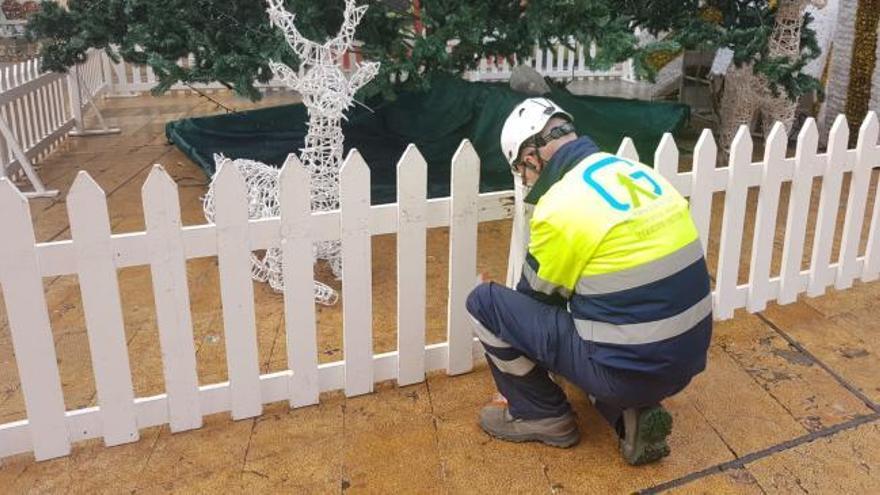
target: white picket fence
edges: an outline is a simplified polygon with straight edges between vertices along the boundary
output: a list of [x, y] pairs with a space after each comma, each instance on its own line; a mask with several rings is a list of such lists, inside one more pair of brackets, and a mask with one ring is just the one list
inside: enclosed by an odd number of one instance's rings
[[[516, 62], [534, 69], [543, 76], [554, 79], [571, 80], [621, 80], [630, 82], [635, 81], [635, 77], [631, 61], [623, 62], [616, 64], [607, 70], [593, 70], [586, 65], [584, 46], [575, 43], [575, 50], [571, 50], [563, 45], [545, 49], [536, 46], [532, 56], [524, 60]], [[505, 58], [483, 58], [475, 70], [466, 72], [464, 77], [469, 80], [476, 81], [509, 81], [513, 67]], [[595, 46], [589, 49], [595, 55]]]
[[[765, 144], [763, 161], [752, 163], [753, 143], [747, 128], [742, 126], [733, 142], [728, 166], [716, 168], [717, 147], [710, 130], [704, 130], [695, 148], [692, 171], [678, 172], [679, 152], [670, 133], [663, 137], [654, 156], [655, 167], [681, 193], [689, 198], [691, 214], [698, 229], [703, 246], [707, 250], [714, 192], [724, 192], [725, 196], [714, 295], [715, 319], [730, 319], [736, 309], [745, 308], [752, 313], [762, 311], [771, 300], [784, 304], [793, 303], [802, 292], [814, 297], [822, 295], [830, 285], [842, 290], [851, 287], [854, 280], [873, 281], [880, 278], [880, 186], [876, 189], [865, 255], [859, 253], [872, 170], [880, 165], [877, 115], [870, 111], [861, 126], [856, 148], [848, 149], [849, 130], [845, 117], [840, 114], [831, 129], [826, 153], [818, 153], [818, 131], [814, 119], [807, 119], [798, 136], [796, 156], [786, 157], [788, 139], [783, 125], [776, 123]], [[738, 284], [748, 191], [752, 187], [759, 187], [759, 193], [747, 283]], [[782, 183], [791, 183], [780, 275], [771, 277], [771, 264]], [[801, 269], [813, 181], [817, 177], [823, 178], [809, 268]], [[529, 230], [515, 221], [510, 259], [524, 259]], [[852, 173], [843, 227], [836, 226], [844, 173]], [[632, 142], [625, 138], [617, 155], [634, 160], [640, 159]], [[518, 279], [521, 265], [511, 263], [508, 273], [508, 283]], [[842, 233], [838, 260], [831, 259], [836, 233]], [[518, 203], [517, 216], [524, 216], [524, 209]]]
[[109, 87], [104, 78], [101, 58], [94, 51], [83, 65], [77, 68], [82, 80], [77, 82], [74, 71], [67, 75], [41, 71], [39, 58], [5, 67], [0, 74], [0, 177], [9, 177], [18, 183], [28, 180], [33, 188], [32, 196], [53, 195], [52, 191], [47, 191], [34, 167], [60, 144], [71, 130], [83, 130], [83, 112], [92, 100], [106, 93]]
[[[612, 79], [633, 81], [632, 63], [628, 61], [617, 64], [607, 71], [590, 70], [586, 65], [584, 47], [577, 44], [575, 51], [558, 44], [558, 47], [543, 49], [536, 46], [533, 56], [521, 62], [531, 67], [544, 76], [556, 79], [593, 79], [597, 80]], [[151, 68], [122, 62], [114, 63], [103, 53], [107, 82], [112, 88], [110, 96], [129, 96], [149, 91], [159, 81]], [[510, 78], [512, 67], [505, 58], [483, 58], [475, 70], [465, 72], [463, 78], [473, 81], [505, 81]], [[223, 85], [216, 83], [187, 85], [176, 84], [171, 87], [172, 91], [190, 92], [194, 89], [211, 91], [227, 89]], [[279, 79], [274, 78], [267, 83], [261, 83], [256, 86], [264, 91], [286, 90], [287, 88]], [[360, 60], [359, 55], [353, 52], [347, 52], [341, 62], [344, 67], [351, 67]], [[178, 63], [181, 67], [191, 66], [194, 62], [194, 57], [182, 58]], [[595, 52], [595, 47], [590, 49]]]
[[[236, 420], [261, 415], [263, 404], [286, 400], [292, 408], [318, 403], [320, 391], [343, 389], [348, 397], [370, 392], [377, 381], [396, 379], [400, 386], [424, 381], [426, 371], [442, 369], [453, 375], [470, 371], [480, 347], [472, 335], [463, 302], [475, 282], [478, 222], [514, 217], [516, 237], [511, 244], [511, 266], [522, 264], [522, 209], [513, 208], [511, 191], [479, 195], [479, 157], [465, 140], [452, 160], [451, 197], [426, 200], [427, 164], [414, 147], [408, 148], [398, 164], [398, 203], [370, 207], [370, 171], [357, 152], [350, 153], [341, 172], [341, 210], [310, 214], [306, 174], [292, 155], [281, 172], [281, 217], [248, 221], [244, 180], [233, 167], [222, 167], [216, 179], [216, 224], [182, 227], [175, 184], [159, 165], [153, 169], [143, 188], [146, 231], [111, 235], [105, 194], [86, 172], [80, 172], [67, 198], [72, 240], [36, 244], [28, 203], [8, 180], [0, 180], [0, 278], [28, 419], [0, 425], [0, 458], [32, 450], [38, 460], [68, 455], [71, 442], [102, 436], [107, 446], [136, 441], [141, 428], [167, 424], [175, 432], [201, 427], [203, 415], [229, 411]], [[712, 194], [723, 190], [725, 198], [714, 300], [717, 319], [730, 318], [737, 307], [760, 312], [769, 301], [792, 303], [799, 294], [819, 295], [831, 284], [842, 290], [858, 279], [875, 281], [880, 273], [880, 201], [875, 197], [865, 255], [858, 253], [873, 167], [880, 166], [877, 116], [871, 113], [862, 125], [856, 149], [847, 149], [848, 128], [842, 115], [834, 125], [827, 153], [817, 153], [818, 132], [814, 121], [808, 121], [799, 135], [796, 157], [786, 157], [786, 134], [778, 123], [771, 133], [762, 162], [752, 163], [752, 140], [743, 128], [733, 143], [729, 166], [716, 169], [716, 145], [709, 131], [703, 133], [695, 150], [693, 171], [680, 173], [678, 151], [671, 136], [665, 136], [655, 155], [656, 168], [687, 197], [704, 246], [708, 242]], [[99, 405], [69, 412], [65, 409], [42, 278], [75, 273], [79, 279]], [[162, 395], [134, 398], [116, 270], [137, 265], [150, 265], [166, 389]], [[228, 372], [228, 382], [198, 385], [185, 260], [205, 256], [218, 257]], [[273, 246], [283, 248], [285, 287], [284, 301], [289, 370], [259, 375], [253, 287], [250, 276], [249, 252]], [[341, 239], [344, 271], [342, 284], [344, 361], [318, 365], [311, 257], [312, 242]], [[374, 355], [372, 340], [371, 235], [397, 233], [398, 347], [395, 352]], [[448, 334], [446, 343], [425, 346], [426, 294], [426, 228], [449, 226]], [[737, 284], [748, 187], [760, 187], [748, 284]], [[780, 277], [771, 277], [770, 266], [781, 186], [792, 183]], [[822, 188], [811, 263], [805, 271], [801, 267], [812, 181], [822, 176]], [[844, 173], [852, 174], [839, 258], [830, 260]], [[631, 141], [626, 138], [617, 154], [630, 159], [638, 159]]]

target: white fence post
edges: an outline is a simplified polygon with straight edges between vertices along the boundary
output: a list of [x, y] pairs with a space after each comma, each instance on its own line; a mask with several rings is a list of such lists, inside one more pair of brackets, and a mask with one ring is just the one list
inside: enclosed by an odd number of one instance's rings
[[763, 167], [759, 193], [751, 256], [747, 309], [751, 312], [763, 311], [769, 298], [769, 282], [774, 240], [776, 231], [778, 207], [781, 189], [782, 175], [786, 157], [787, 137], [785, 126], [778, 122], [773, 127], [765, 144]]
[[[26, 149], [31, 147], [35, 141], [28, 99], [28, 95], [26, 94], [17, 100], [20, 122], [21, 122], [23, 143]], [[15, 66], [15, 72], [17, 76], [17, 83], [22, 86], [29, 81], [29, 72], [28, 61]]]
[[397, 296], [398, 366], [398, 385], [406, 385], [424, 381], [425, 373], [426, 285], [426, 253], [427, 163], [414, 145], [409, 145], [397, 165], [398, 230], [397, 237]]
[[876, 151], [878, 136], [878, 117], [872, 110], [867, 116], [860, 128], [856, 150], [856, 161], [854, 170], [851, 176], [848, 200], [840, 251], [837, 277], [835, 287], [839, 290], [851, 287], [858, 273], [857, 260], [862, 231], [866, 201], [872, 168], [877, 165], [876, 160]]
[[741, 254], [741, 248], [745, 209], [745, 200], [748, 183], [748, 168], [751, 162], [753, 146], [749, 131], [746, 126], [741, 126], [733, 141], [728, 170], [729, 175], [725, 196], [720, 249], [718, 264], [715, 300], [716, 318], [722, 320], [732, 318], [735, 307], [735, 298]]
[[[874, 281], [880, 278], [880, 176], [875, 184], [875, 192], [872, 216], [867, 243], [864, 267], [861, 279], [866, 282], [870, 281]], [[870, 161], [876, 167], [880, 162], [880, 146], [875, 145], [872, 149]]]
[[[84, 64], [73, 66], [67, 84], [74, 86], [71, 90], [75, 118], [77, 125], [70, 135], [75, 136], [89, 136], [113, 134], [117, 134], [122, 131], [118, 128], [109, 128], [100, 110], [95, 102], [95, 98], [106, 92], [106, 84], [103, 78], [99, 61], [96, 54], [101, 52], [92, 51]], [[82, 111], [87, 104], [91, 106], [98, 120], [100, 129], [85, 129]], [[86, 103], [81, 102], [83, 95], [86, 99]]]
[[794, 173], [790, 192], [780, 279], [780, 288], [778, 300], [779, 304], [788, 304], [794, 302], [803, 288], [800, 278], [804, 247], [807, 218], [809, 210], [814, 172], [817, 166], [818, 133], [815, 121], [811, 118], [804, 123], [798, 137]]
[[[54, 344], [39, 265], [34, 247], [35, 241], [29, 204], [7, 179], [0, 179], [0, 230], [5, 238], [0, 244], [0, 273], [9, 327], [27, 413], [30, 444], [38, 461], [68, 455], [70, 450], [63, 397]], [[0, 441], [0, 457], [12, 446]], [[0, 425], [1, 432], [5, 425]]]
[[91, 356], [101, 414], [105, 445], [110, 446], [137, 441], [139, 437], [134, 408], [134, 397], [116, 269], [111, 243], [111, 231], [104, 192], [85, 171], [79, 171], [67, 198], [72, 236]]
[[83, 107], [81, 89], [78, 81], [79, 65], [74, 65], [70, 70], [67, 76], [67, 85], [68, 89], [70, 110], [74, 121], [74, 128], [76, 132], [82, 133], [85, 129], [82, 110]]
[[254, 304], [253, 282], [251, 278], [249, 225], [248, 220], [248, 204], [245, 181], [230, 161], [221, 166], [216, 179], [215, 215], [217, 246], [227, 363], [233, 419], [242, 419], [257, 416], [262, 412]]
[[635, 161], [640, 161], [639, 155], [631, 138], [625, 137], [622, 141], [617, 151], [617, 155], [623, 158]]
[[712, 214], [713, 180], [717, 158], [717, 147], [710, 130], [704, 129], [695, 147], [692, 165], [692, 179], [691, 194], [689, 199], [691, 216], [699, 233], [704, 252], [708, 252], [708, 239]]
[[284, 164], [279, 178], [281, 218], [281, 237], [282, 263], [284, 286], [285, 326], [288, 366], [293, 372], [290, 384], [289, 400], [291, 407], [301, 407], [318, 403], [319, 393], [316, 323], [314, 303], [314, 285], [310, 207], [309, 180], [308, 175], [296, 155], [291, 153]]
[[530, 209], [525, 202], [526, 192], [519, 175], [512, 174], [514, 190], [514, 210], [508, 260], [508, 269], [506, 279], [506, 285], [511, 288], [515, 288], [519, 281], [530, 238], [529, 225]]
[[682, 178], [679, 174], [679, 152], [673, 137], [669, 132], [664, 134], [655, 152], [654, 165], [657, 171], [672, 185], [681, 193], [684, 189]]
[[107, 94], [113, 94], [115, 91], [110, 58], [107, 53], [102, 50], [97, 52], [101, 63], [101, 72], [103, 81], [106, 86], [105, 90]]
[[340, 172], [340, 237], [342, 248], [342, 263], [343, 277], [342, 290], [343, 312], [343, 350], [345, 362], [345, 394], [349, 397], [373, 392], [374, 382], [372, 332], [372, 262], [369, 217], [371, 192], [370, 187], [370, 170], [357, 150], [351, 149]]
[[171, 431], [176, 432], [202, 427], [202, 417], [198, 394], [198, 378], [187, 277], [185, 248], [182, 235], [180, 209], [176, 184], [160, 165], [154, 165], [142, 189], [142, 200], [151, 260], [150, 265], [166, 390]]
[[477, 201], [480, 172], [480, 160], [469, 140], [464, 140], [453, 157], [451, 169], [450, 211], [449, 216], [449, 286], [447, 330], [449, 349], [447, 373], [452, 375], [468, 372], [473, 368], [473, 332], [465, 305], [467, 296], [472, 288], [476, 277], [477, 228], [478, 220]]
[[831, 128], [827, 151], [827, 162], [822, 178], [822, 186], [813, 247], [808, 295], [814, 297], [824, 294], [827, 286], [833, 282], [833, 272], [830, 267], [831, 254], [835, 233], [835, 229], [840, 201], [843, 170], [846, 160], [849, 135], [849, 128], [844, 115], [839, 115]]

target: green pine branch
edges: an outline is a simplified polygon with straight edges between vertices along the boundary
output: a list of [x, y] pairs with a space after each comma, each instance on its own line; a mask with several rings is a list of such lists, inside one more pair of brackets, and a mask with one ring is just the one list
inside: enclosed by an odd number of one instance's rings
[[[425, 35], [413, 32], [414, 12], [398, 9], [388, 1], [372, 1], [357, 33], [362, 57], [382, 63], [378, 77], [362, 90], [361, 98], [379, 94], [392, 98], [399, 89], [426, 89], [435, 76], [461, 73], [475, 67], [483, 57], [525, 58], [531, 56], [536, 42], [544, 47], [575, 41], [583, 46], [597, 45], [594, 57], [585, 50], [586, 63], [599, 70], [633, 57], [639, 76], [652, 78], [654, 69], [644, 61], [650, 54], [665, 50], [732, 47], [736, 64], [753, 62], [756, 70], [767, 76], [774, 88], [783, 88], [792, 98], [816, 88], [817, 82], [799, 72], [819, 52], [812, 29], [804, 29], [804, 49], [798, 61], [775, 60], [767, 56], [767, 43], [774, 13], [766, 0], [709, 2], [721, 14], [722, 22], [712, 23], [699, 16], [706, 7], [696, 0], [422, 0], [421, 20]], [[277, 29], [270, 27], [264, 4], [261, 0], [71, 0], [67, 10], [52, 2], [43, 2], [43, 11], [29, 20], [29, 36], [42, 42], [43, 68], [62, 72], [85, 59], [90, 48], [104, 49], [113, 59], [151, 66], [159, 80], [153, 91], [158, 95], [178, 83], [189, 84], [218, 82], [251, 99], [261, 98], [254, 82], [267, 82], [272, 76], [267, 60], [278, 60], [296, 68], [299, 62]], [[342, 19], [343, 0], [288, 0], [287, 8], [296, 14], [297, 27], [303, 35], [319, 42], [336, 33]], [[655, 33], [669, 33], [660, 41], [639, 47], [633, 32], [636, 27]], [[196, 62], [188, 67], [179, 67], [177, 60], [192, 54]]]

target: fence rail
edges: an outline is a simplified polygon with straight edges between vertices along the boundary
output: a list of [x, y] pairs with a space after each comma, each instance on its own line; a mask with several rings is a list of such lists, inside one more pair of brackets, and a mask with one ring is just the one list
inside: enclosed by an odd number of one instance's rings
[[[399, 203], [370, 207], [369, 169], [357, 152], [350, 153], [341, 172], [341, 210], [310, 213], [307, 176], [295, 156], [291, 156], [281, 172], [281, 217], [248, 221], [244, 180], [233, 167], [222, 167], [217, 176], [216, 224], [182, 227], [176, 185], [160, 166], [154, 167], [142, 189], [146, 231], [111, 235], [105, 195], [86, 172], [80, 172], [68, 196], [72, 240], [35, 244], [28, 202], [7, 179], [0, 181], [0, 276], [27, 415], [25, 420], [0, 425], [0, 457], [33, 450], [38, 460], [68, 455], [71, 442], [102, 436], [107, 446], [136, 441], [141, 428], [169, 423], [172, 432], [200, 428], [203, 415], [229, 411], [235, 419], [257, 416], [265, 403], [287, 400], [292, 408], [318, 403], [320, 391], [344, 389], [348, 397], [371, 392], [376, 381], [396, 379], [400, 385], [423, 381], [427, 371], [445, 368], [450, 375], [469, 371], [479, 350], [466, 319], [464, 300], [475, 280], [478, 222], [515, 217], [510, 263], [514, 279], [523, 258], [526, 235], [524, 210], [512, 203], [523, 191], [479, 194], [479, 157], [465, 140], [452, 160], [451, 197], [426, 200], [427, 165], [415, 147], [409, 147], [397, 165]], [[800, 133], [795, 157], [786, 157], [787, 137], [780, 123], [771, 131], [762, 162], [752, 163], [752, 139], [745, 128], [736, 136], [727, 167], [716, 168], [717, 146], [707, 130], [697, 144], [692, 172], [680, 172], [678, 151], [670, 134], [664, 137], [655, 154], [656, 168], [681, 192], [690, 197], [691, 211], [704, 246], [708, 244], [713, 192], [725, 193], [714, 297], [716, 319], [729, 319], [737, 308], [760, 312], [769, 301], [792, 303], [799, 294], [820, 295], [830, 285], [844, 290], [856, 280], [877, 280], [880, 273], [880, 199], [875, 192], [866, 252], [859, 253], [873, 168], [880, 166], [877, 116], [871, 112], [862, 125], [856, 148], [848, 149], [848, 128], [842, 115], [832, 129], [827, 152], [818, 154], [816, 122], [808, 120]], [[43, 277], [76, 273], [80, 283], [99, 405], [66, 412], [42, 281]], [[153, 397], [134, 397], [124, 333], [116, 270], [134, 265], [150, 265], [166, 392]], [[205, 256], [218, 256], [229, 382], [198, 386], [185, 260]], [[253, 299], [248, 262], [249, 251], [281, 246], [284, 258], [287, 370], [259, 375]], [[312, 283], [311, 245], [318, 240], [342, 239], [344, 361], [318, 365]], [[398, 245], [398, 350], [374, 355], [372, 340], [371, 259], [370, 236], [396, 232]], [[426, 228], [449, 226], [449, 281], [447, 342], [425, 346]], [[759, 188], [748, 284], [737, 283], [749, 187]], [[791, 183], [780, 276], [771, 276], [770, 265], [782, 184]], [[809, 268], [801, 269], [813, 178], [823, 178]], [[836, 223], [844, 174], [851, 175], [845, 220], [839, 228]], [[638, 159], [632, 142], [625, 138], [617, 154], [627, 159]], [[842, 233], [839, 258], [830, 259], [836, 231]]]

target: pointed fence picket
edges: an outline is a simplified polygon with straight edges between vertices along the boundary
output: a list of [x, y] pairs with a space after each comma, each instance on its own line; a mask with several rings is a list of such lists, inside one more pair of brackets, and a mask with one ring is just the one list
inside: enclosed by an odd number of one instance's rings
[[679, 167], [679, 152], [671, 133], [665, 133], [662, 138], [655, 153], [654, 161], [656, 169], [663, 176], [680, 192], [684, 190], [686, 186], [682, 180], [685, 177], [678, 175]]
[[635, 161], [639, 161], [640, 159], [638, 152], [631, 138], [625, 137], [622, 141], [618, 149], [617, 154], [618, 156]]
[[157, 321], [166, 389], [168, 397], [169, 421], [172, 433], [202, 427], [202, 419], [198, 398], [198, 382], [192, 320], [187, 279], [185, 247], [181, 231], [181, 215], [176, 184], [160, 165], [156, 165], [150, 173], [143, 187], [142, 195], [154, 298], [156, 302]]
[[424, 381], [425, 372], [426, 288], [426, 231], [427, 163], [415, 146], [411, 144], [406, 150], [397, 165], [397, 185], [399, 210], [398, 221], [397, 246], [398, 300], [397, 308], [398, 348], [398, 384], [405, 385]]
[[134, 396], [123, 322], [122, 308], [111, 243], [111, 231], [104, 191], [82, 170], [76, 178], [66, 200], [69, 208], [70, 225], [89, 345], [91, 355], [100, 357], [93, 360], [93, 365], [99, 405], [101, 412], [105, 445], [110, 446], [136, 441], [139, 437], [134, 410]]
[[465, 305], [467, 295], [473, 286], [476, 272], [477, 227], [478, 221], [477, 200], [479, 181], [480, 160], [470, 142], [466, 140], [461, 143], [454, 156], [451, 172], [449, 251], [449, 286], [447, 332], [449, 347], [448, 372], [453, 375], [471, 371], [473, 364], [472, 354], [468, 351], [472, 346], [473, 338]]
[[854, 168], [851, 177], [843, 235], [838, 263], [838, 270], [835, 286], [838, 290], [851, 287], [854, 280], [859, 275], [858, 258], [858, 253], [862, 231], [867, 195], [870, 182], [872, 168], [876, 167], [876, 161], [878, 134], [878, 119], [876, 113], [870, 112], [861, 126], [856, 147]]
[[[453, 159], [450, 198], [426, 199], [427, 165], [415, 147], [408, 148], [398, 165], [398, 203], [370, 206], [370, 170], [356, 151], [349, 154], [341, 173], [341, 210], [310, 213], [307, 174], [295, 156], [289, 157], [280, 175], [280, 217], [248, 221], [244, 180], [234, 168], [222, 167], [216, 179], [216, 223], [183, 227], [174, 183], [161, 167], [154, 167], [143, 188], [146, 231], [112, 235], [103, 192], [84, 171], [78, 178], [68, 197], [73, 239], [35, 244], [28, 202], [7, 179], [0, 180], [0, 277], [28, 419], [0, 425], [0, 458], [31, 450], [39, 460], [68, 455], [72, 442], [103, 436], [108, 445], [136, 440], [140, 428], [169, 424], [173, 432], [201, 427], [203, 415], [230, 411], [235, 420], [260, 415], [263, 404], [284, 400], [296, 408], [318, 403], [320, 392], [344, 389], [347, 396], [369, 393], [378, 381], [397, 379], [399, 386], [421, 382], [428, 371], [445, 369], [448, 374], [469, 372], [482, 350], [472, 334], [464, 303], [476, 277], [477, 222], [515, 217], [507, 279], [514, 283], [527, 248], [527, 208], [513, 204], [513, 191], [478, 194], [480, 162], [470, 142], [463, 142]], [[674, 138], [665, 135], [655, 155], [658, 171], [691, 201], [691, 212], [704, 247], [708, 245], [713, 193], [726, 193], [715, 292], [716, 319], [730, 318], [738, 307], [760, 312], [770, 301], [787, 302], [806, 292], [820, 295], [828, 286], [878, 278], [880, 203], [875, 196], [865, 254], [859, 252], [872, 170], [880, 165], [877, 118], [872, 112], [864, 122], [856, 149], [847, 149], [846, 121], [841, 118], [834, 127], [827, 152], [817, 153], [815, 124], [809, 120], [800, 134], [795, 158], [786, 158], [786, 132], [777, 124], [765, 144], [764, 160], [753, 164], [751, 136], [742, 130], [735, 139], [729, 166], [716, 166], [717, 148], [710, 134], [704, 133], [696, 146], [692, 170], [680, 172]], [[99, 405], [66, 412], [41, 278], [76, 273], [80, 279]], [[133, 397], [116, 270], [137, 265], [150, 265], [166, 393], [150, 397]], [[229, 382], [198, 385], [185, 260], [207, 256], [218, 256]], [[249, 252], [280, 247], [286, 288], [284, 299], [288, 370], [259, 375], [253, 285], [250, 275]], [[340, 239], [343, 259], [342, 295], [344, 360], [318, 365], [313, 290], [312, 243]], [[372, 269], [371, 236], [393, 233], [398, 235], [398, 350], [374, 355], [372, 339]], [[425, 345], [426, 292], [426, 229], [449, 226], [449, 275], [447, 343]], [[792, 183], [780, 277], [770, 274], [780, 195], [784, 183]], [[823, 178], [813, 251], [808, 269], [801, 268], [812, 183], [815, 176]], [[748, 188], [759, 188], [751, 260], [741, 260]], [[842, 183], [846, 173], [853, 173], [844, 226], [836, 225]], [[626, 159], [639, 160], [632, 140], [624, 139], [617, 153]], [[831, 252], [838, 235], [843, 239], [839, 260], [831, 261]], [[742, 263], [749, 262], [749, 281], [740, 285], [738, 278]]]
[[792, 182], [790, 191], [782, 260], [780, 293], [778, 297], [779, 304], [793, 303], [802, 290], [801, 269], [813, 179], [815, 171], [819, 162], [817, 153], [818, 133], [814, 119], [810, 118], [804, 124], [799, 135]]
[[828, 144], [827, 161], [823, 164], [825, 168], [822, 174], [822, 184], [811, 263], [813, 268], [811, 272], [808, 293], [812, 298], [823, 294], [826, 288], [832, 281], [833, 273], [829, 266], [835, 233], [835, 229], [840, 200], [843, 175], [843, 169], [847, 155], [847, 145], [849, 137], [849, 128], [844, 115], [839, 115], [831, 128]]
[[741, 126], [732, 143], [730, 165], [727, 169], [728, 181], [726, 188], [716, 283], [716, 291], [714, 305], [717, 319], [727, 319], [731, 317], [736, 306], [735, 296], [740, 265], [742, 237], [746, 204], [745, 199], [748, 186], [748, 168], [751, 162], [753, 146], [749, 130], [746, 126]]
[[374, 381], [372, 329], [372, 253], [369, 221], [370, 201], [370, 171], [359, 152], [351, 150], [340, 171], [340, 232], [343, 272], [342, 300], [343, 308], [343, 349], [345, 361], [345, 394], [350, 397], [372, 392]]
[[310, 200], [308, 175], [295, 154], [289, 154], [280, 175], [281, 219], [281, 240], [284, 287], [285, 321], [288, 366], [292, 371], [289, 400], [291, 407], [298, 407], [316, 404], [319, 398], [316, 322], [314, 303], [314, 281], [311, 255], [303, 257], [302, 253], [310, 253], [313, 245], [310, 221]]
[[218, 196], [224, 197], [224, 201], [217, 202], [215, 216], [217, 243], [217, 251], [228, 373], [230, 386], [232, 415], [235, 420], [259, 415], [262, 411], [259, 384], [259, 372], [253, 287], [249, 257], [251, 249], [249, 236], [248, 203], [245, 181], [236, 168], [226, 161], [217, 173], [215, 185]]
[[0, 424], [0, 457], [24, 450], [32, 450], [39, 461], [69, 454], [68, 424], [65, 420], [65, 408], [53, 339], [40, 270], [38, 251], [34, 249], [35, 241], [29, 203], [7, 179], [0, 179], [0, 229], [5, 241], [0, 243], [0, 281], [2, 285], [8, 323], [28, 418], [29, 434], [23, 433], [20, 422]]
[[712, 179], [715, 169], [715, 163], [717, 155], [717, 146], [711, 133], [708, 129], [704, 129], [695, 147], [692, 166], [691, 183], [690, 208], [691, 215], [700, 236], [704, 251], [708, 250], [708, 239], [712, 210], [711, 212], [713, 194]]
[[751, 312], [763, 311], [769, 299], [769, 281], [779, 201], [781, 192], [782, 176], [786, 158], [787, 135], [784, 126], [778, 122], [773, 126], [765, 144], [764, 161], [759, 189], [755, 227], [751, 255], [747, 309]]

